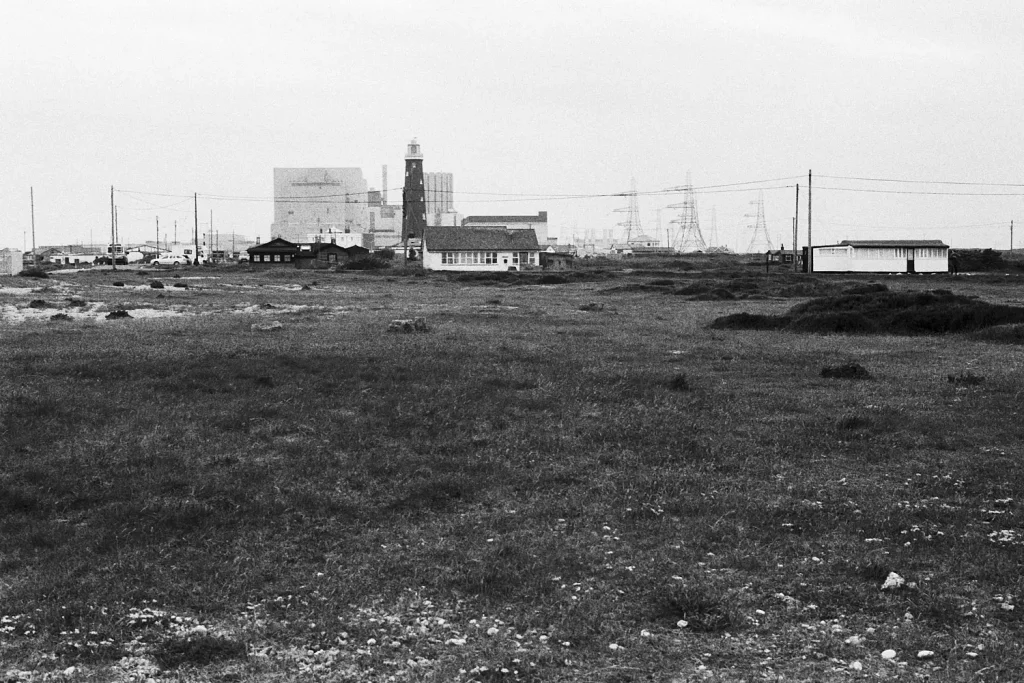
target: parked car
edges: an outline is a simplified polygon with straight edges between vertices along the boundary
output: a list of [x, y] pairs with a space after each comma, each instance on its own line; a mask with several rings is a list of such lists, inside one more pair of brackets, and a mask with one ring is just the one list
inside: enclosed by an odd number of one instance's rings
[[189, 257], [181, 254], [162, 254], [151, 261], [151, 265], [186, 265], [190, 263]]

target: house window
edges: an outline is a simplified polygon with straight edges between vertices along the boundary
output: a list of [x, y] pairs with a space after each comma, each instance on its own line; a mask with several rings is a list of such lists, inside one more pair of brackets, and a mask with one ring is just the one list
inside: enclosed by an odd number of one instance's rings
[[484, 257], [485, 255], [485, 264], [497, 264], [497, 252], [485, 252]]
[[285, 255], [283, 255], [283, 261], [286, 262], [290, 262], [292, 258], [292, 256], [287, 254]]
[[441, 264], [446, 265], [454, 264], [453, 253], [451, 252], [441, 252]]
[[274, 262], [280, 262], [281, 256], [276, 254], [272, 256]]
[[520, 260], [520, 253], [518, 252], [513, 252], [512, 255], [512, 263], [515, 264], [519, 264]]

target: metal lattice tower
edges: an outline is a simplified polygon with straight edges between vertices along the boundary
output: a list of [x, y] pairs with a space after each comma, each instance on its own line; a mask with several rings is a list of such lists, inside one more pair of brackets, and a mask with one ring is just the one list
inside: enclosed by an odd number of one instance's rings
[[671, 222], [679, 225], [679, 236], [677, 245], [672, 245], [680, 252], [703, 252], [708, 248], [700, 229], [698, 212], [690, 172], [687, 172], [684, 190], [684, 199], [682, 203], [672, 205], [668, 208], [676, 208], [681, 209], [679, 217]]
[[629, 197], [629, 206], [613, 210], [620, 213], [627, 213], [627, 219], [616, 226], [625, 227], [625, 242], [628, 243], [633, 236], [639, 236], [643, 234], [639, 214], [636, 179], [632, 177], [631, 182], [631, 191], [625, 195]]
[[752, 238], [747, 249], [747, 253], [761, 253], [767, 251], [772, 250], [773, 246], [767, 231], [764, 212], [764, 202], [763, 191], [760, 191], [757, 202], [750, 202], [757, 205], [757, 211], [754, 225], [747, 227], [753, 230]]
[[708, 246], [709, 250], [718, 250], [717, 217], [717, 212], [716, 207], [712, 207], [711, 218], [711, 225], [709, 233]]

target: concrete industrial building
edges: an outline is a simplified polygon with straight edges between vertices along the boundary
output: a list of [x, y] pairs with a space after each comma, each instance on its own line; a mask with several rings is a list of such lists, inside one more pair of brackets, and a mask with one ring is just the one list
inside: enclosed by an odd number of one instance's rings
[[360, 168], [274, 168], [274, 221], [271, 227], [271, 237], [280, 237], [293, 242], [300, 242], [309, 234], [330, 230], [336, 232], [363, 232], [369, 228], [367, 200], [368, 186]]
[[427, 225], [435, 226], [457, 226], [459, 222], [458, 214], [454, 211], [453, 202], [454, 191], [453, 186], [453, 174], [441, 172], [426, 172], [424, 176]]
[[19, 273], [23, 270], [23, 255], [20, 250], [8, 248], [0, 249], [0, 275], [15, 275]]

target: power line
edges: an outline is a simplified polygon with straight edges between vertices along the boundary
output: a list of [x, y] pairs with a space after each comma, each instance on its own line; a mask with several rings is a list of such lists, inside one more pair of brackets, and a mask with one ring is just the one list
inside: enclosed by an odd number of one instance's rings
[[877, 182], [886, 182], [916, 184], [960, 185], [974, 186], [1015, 187], [1024, 187], [1024, 183], [991, 183], [960, 181], [942, 181], [907, 179], [889, 179], [881, 178], [840, 176], [823, 175], [819, 175], [818, 177], [833, 179], [850, 180]]
[[861, 188], [852, 188], [821, 186], [816, 186], [816, 189], [851, 192], [912, 195], [951, 196], [1024, 196], [1024, 192], [1011, 193], [989, 192], [952, 192], [930, 191], [894, 190], [875, 189]]

